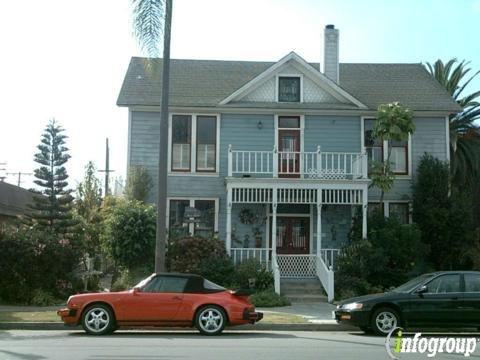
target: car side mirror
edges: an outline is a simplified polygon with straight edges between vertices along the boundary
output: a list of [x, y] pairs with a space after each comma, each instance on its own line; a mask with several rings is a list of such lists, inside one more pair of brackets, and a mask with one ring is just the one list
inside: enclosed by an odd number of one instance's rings
[[133, 290], [133, 294], [136, 295], [141, 292], [141, 288], [139, 287], [134, 287]]
[[428, 292], [428, 287], [426, 285], [422, 285], [422, 286], [416, 289], [414, 293], [420, 296], [421, 296], [425, 293]]

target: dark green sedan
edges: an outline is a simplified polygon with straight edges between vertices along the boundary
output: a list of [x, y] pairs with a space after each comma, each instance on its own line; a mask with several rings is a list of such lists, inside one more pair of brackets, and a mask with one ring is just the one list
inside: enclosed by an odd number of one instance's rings
[[473, 327], [480, 328], [480, 272], [468, 271], [449, 271], [425, 274], [413, 279], [402, 285], [386, 293], [369, 295], [348, 299], [341, 302], [334, 312], [337, 322], [354, 325], [366, 332], [372, 331], [380, 335], [386, 335], [395, 327], [409, 328], [436, 327]]

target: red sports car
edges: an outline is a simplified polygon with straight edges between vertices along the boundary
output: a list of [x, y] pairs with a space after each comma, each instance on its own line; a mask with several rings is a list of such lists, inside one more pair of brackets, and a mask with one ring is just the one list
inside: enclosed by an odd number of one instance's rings
[[73, 295], [68, 299], [67, 308], [62, 309], [57, 312], [66, 325], [81, 325], [88, 334], [101, 335], [111, 333], [121, 326], [133, 327], [154, 326], [196, 327], [204, 335], [216, 335], [221, 333], [226, 325], [238, 325], [259, 322], [264, 314], [255, 311], [255, 308], [248, 299], [249, 291], [230, 291], [197, 275], [166, 273], [164, 274], [153, 274], [136, 285], [132, 290], [116, 292], [93, 293]]

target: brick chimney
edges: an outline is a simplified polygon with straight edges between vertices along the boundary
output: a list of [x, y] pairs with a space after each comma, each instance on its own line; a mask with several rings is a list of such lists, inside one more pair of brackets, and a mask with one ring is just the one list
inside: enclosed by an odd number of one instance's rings
[[337, 83], [339, 83], [339, 30], [335, 29], [335, 25], [326, 25], [324, 32], [324, 73], [328, 78]]

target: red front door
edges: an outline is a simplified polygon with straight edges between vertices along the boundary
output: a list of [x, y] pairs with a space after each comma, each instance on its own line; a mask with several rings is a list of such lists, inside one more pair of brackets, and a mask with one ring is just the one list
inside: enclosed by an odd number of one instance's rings
[[309, 228], [310, 224], [308, 217], [277, 217], [277, 253], [282, 254], [307, 254], [310, 252], [309, 243]]
[[295, 178], [300, 176], [300, 130], [278, 130], [278, 136], [279, 152], [278, 156], [279, 166], [278, 164], [279, 177], [293, 177]]

